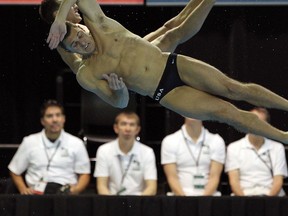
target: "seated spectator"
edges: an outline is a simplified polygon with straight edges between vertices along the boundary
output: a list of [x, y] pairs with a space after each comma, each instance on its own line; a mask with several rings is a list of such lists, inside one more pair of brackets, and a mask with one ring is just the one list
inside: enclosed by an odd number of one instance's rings
[[[41, 132], [25, 137], [19, 147], [13, 158], [8, 166], [12, 179], [20, 194], [52, 194], [59, 193], [78, 194], [84, 190], [88, 184], [90, 179], [90, 163], [86, 149], [82, 141], [78, 138], [64, 131], [65, 116], [63, 106], [53, 100], [49, 100], [44, 103], [41, 109], [41, 123], [44, 128]], [[22, 175], [25, 171], [25, 181]]]
[[136, 138], [140, 130], [140, 121], [138, 115], [133, 112], [122, 112], [115, 117], [114, 130], [119, 137], [115, 140], [107, 143], [100, 146], [97, 151], [96, 158], [97, 162], [96, 163], [94, 175], [97, 179], [96, 184], [97, 190], [100, 195], [155, 195], [157, 190], [157, 171], [153, 149], [137, 141]]
[[220, 195], [222, 194], [216, 190], [219, 184], [224, 162], [225, 162], [225, 144], [223, 139], [217, 134], [213, 134], [203, 127], [202, 121], [185, 117], [185, 123], [181, 128], [181, 129], [172, 134], [165, 137], [162, 142], [161, 151], [161, 160], [168, 183], [172, 191], [171, 195], [186, 196], [197, 196]]
[[[247, 134], [245, 137], [230, 144], [227, 149], [227, 158], [225, 166], [225, 171], [228, 173], [230, 186], [233, 193], [233, 195], [240, 196], [284, 196], [285, 192], [282, 188], [283, 184], [283, 180], [287, 175], [287, 167], [284, 147], [282, 144], [263, 137], [252, 134]], [[256, 114], [263, 121], [269, 122], [270, 117], [268, 111], [263, 108], [254, 108], [251, 112]]]

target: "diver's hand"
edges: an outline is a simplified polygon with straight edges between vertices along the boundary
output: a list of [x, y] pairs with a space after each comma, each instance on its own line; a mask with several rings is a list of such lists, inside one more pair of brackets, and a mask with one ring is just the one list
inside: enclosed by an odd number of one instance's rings
[[113, 73], [109, 73], [111, 74], [103, 74], [102, 77], [106, 80], [107, 80], [109, 87], [113, 90], [120, 90], [126, 87], [125, 83], [123, 81], [122, 77], [119, 78], [117, 74]]
[[65, 22], [60, 22], [54, 21], [52, 25], [51, 26], [49, 34], [47, 40], [48, 45], [49, 43], [49, 47], [51, 50], [57, 48], [58, 45], [63, 39], [66, 34], [67, 31]]

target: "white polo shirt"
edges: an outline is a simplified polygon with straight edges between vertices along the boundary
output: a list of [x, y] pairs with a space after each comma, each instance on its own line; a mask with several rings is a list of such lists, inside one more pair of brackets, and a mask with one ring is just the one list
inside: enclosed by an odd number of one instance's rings
[[[202, 126], [202, 131], [200, 136], [196, 143], [191, 139], [186, 130], [185, 125], [182, 125], [181, 129], [172, 134], [165, 137], [162, 142], [161, 149], [161, 165], [175, 163], [177, 167], [178, 178], [184, 192], [188, 196], [196, 196], [203, 195], [205, 189], [199, 190], [200, 189], [195, 190], [194, 187], [193, 180], [194, 180], [193, 176], [199, 174], [204, 175], [204, 180], [205, 184], [207, 184], [210, 171], [210, 165], [212, 160], [224, 164], [225, 160], [225, 145], [224, 141], [220, 135], [211, 133], [206, 129]], [[196, 165], [197, 163], [198, 160], [198, 166]], [[193, 155], [192, 157], [191, 152]]]
[[[227, 149], [227, 157], [225, 165], [225, 173], [234, 170], [239, 169], [240, 175], [240, 184], [242, 188], [245, 195], [259, 195], [268, 194], [272, 185], [273, 181], [273, 176], [280, 175], [287, 177], [287, 167], [284, 146], [280, 143], [267, 139], [265, 139], [265, 142], [257, 152], [248, 139], [248, 134], [245, 137], [241, 139], [230, 144]], [[279, 194], [280, 195], [285, 195], [283, 188]]]
[[53, 143], [48, 140], [43, 129], [41, 132], [24, 137], [24, 138], [17, 151], [8, 166], [8, 169], [15, 174], [19, 175], [26, 171], [25, 179], [28, 186], [32, 187], [42, 179], [47, 182], [53, 182], [61, 184], [77, 184], [77, 174], [90, 174], [90, 163], [87, 151], [81, 139], [69, 134], [62, 130], [60, 137]]
[[145, 188], [145, 180], [157, 180], [157, 172], [155, 159], [155, 155], [153, 149], [139, 142], [135, 141], [131, 150], [126, 156], [121, 151], [118, 144], [118, 139], [115, 140], [110, 142], [102, 145], [98, 148], [96, 156], [97, 160], [95, 168], [94, 177], [109, 177], [109, 189], [111, 194], [114, 195], [121, 189], [125, 188], [125, 190], [118, 195], [140, 195]]

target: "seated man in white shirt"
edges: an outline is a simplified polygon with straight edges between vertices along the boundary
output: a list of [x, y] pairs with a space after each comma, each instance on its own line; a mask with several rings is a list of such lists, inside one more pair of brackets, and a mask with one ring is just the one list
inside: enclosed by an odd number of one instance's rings
[[[64, 131], [65, 116], [63, 106], [56, 101], [52, 100], [49, 100], [43, 104], [40, 112], [41, 118], [41, 123], [44, 128], [41, 132], [25, 137], [19, 147], [8, 167], [10, 171], [11, 177], [17, 188], [20, 194], [54, 194], [58, 193], [77, 194], [83, 191], [89, 183], [90, 177], [90, 163], [87, 151], [82, 140]], [[26, 170], [25, 181], [22, 175]]]
[[168, 183], [172, 191], [171, 195], [186, 196], [195, 196], [222, 195], [217, 189], [219, 184], [224, 162], [225, 162], [225, 144], [223, 139], [217, 134], [213, 134], [203, 127], [202, 121], [185, 117], [185, 123], [181, 128], [181, 129], [172, 134], [165, 137], [162, 142], [161, 149], [161, 160]]
[[96, 187], [99, 195], [155, 195], [157, 191], [157, 173], [155, 159], [155, 155], [153, 149], [137, 141], [136, 138], [140, 130], [140, 121], [138, 115], [133, 112], [122, 112], [115, 117], [114, 130], [118, 137], [117, 139], [108, 143], [102, 145], [98, 148], [96, 156], [97, 161], [96, 163], [94, 175], [97, 179]]
[[[253, 196], [257, 195], [259, 196], [263, 195], [268, 196], [284, 196], [285, 194], [282, 188], [283, 184], [283, 180], [287, 175], [287, 167], [284, 147], [282, 144], [263, 137], [252, 134], [247, 134], [245, 137], [230, 144], [227, 149], [227, 158], [225, 166], [225, 171], [228, 173], [230, 186], [234, 196]], [[268, 111], [263, 108], [254, 108], [251, 112], [255, 113], [261, 120], [269, 122], [270, 117]]]

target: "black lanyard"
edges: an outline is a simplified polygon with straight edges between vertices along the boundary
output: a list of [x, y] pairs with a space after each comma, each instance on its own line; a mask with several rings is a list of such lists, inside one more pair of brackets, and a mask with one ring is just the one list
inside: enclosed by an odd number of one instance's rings
[[123, 185], [124, 180], [132, 163], [132, 160], [134, 156], [134, 154], [131, 154], [129, 160], [129, 162], [124, 171], [124, 172], [123, 174], [123, 169], [122, 164], [121, 155], [118, 155], [118, 158], [121, 169], [122, 176], [121, 181], [121, 185]]
[[200, 158], [202, 151], [205, 140], [206, 133], [204, 129], [204, 131], [203, 138], [203, 142], [202, 140], [201, 145], [199, 153], [197, 157], [197, 159], [196, 159], [191, 150], [189, 146], [188, 140], [189, 141], [186, 137], [185, 137], [183, 129], [181, 129], [182, 134], [184, 139], [189, 152], [192, 158], [195, 162], [196, 168], [198, 168], [199, 164]]
[[48, 163], [46, 169], [48, 171], [50, 167], [51, 162], [55, 155], [61, 143], [60, 139], [57, 145], [55, 150], [51, 156], [50, 158], [47, 151], [47, 147], [44, 140], [44, 138], [42, 135], [42, 140], [44, 147], [45, 153]]
[[270, 156], [270, 152], [269, 149], [267, 153], [268, 155], [269, 161], [271, 165], [271, 168], [266, 162], [256, 150], [257, 149], [252, 148], [252, 149], [260, 160], [262, 161], [269, 170], [273, 178], [273, 176], [272, 161]]

